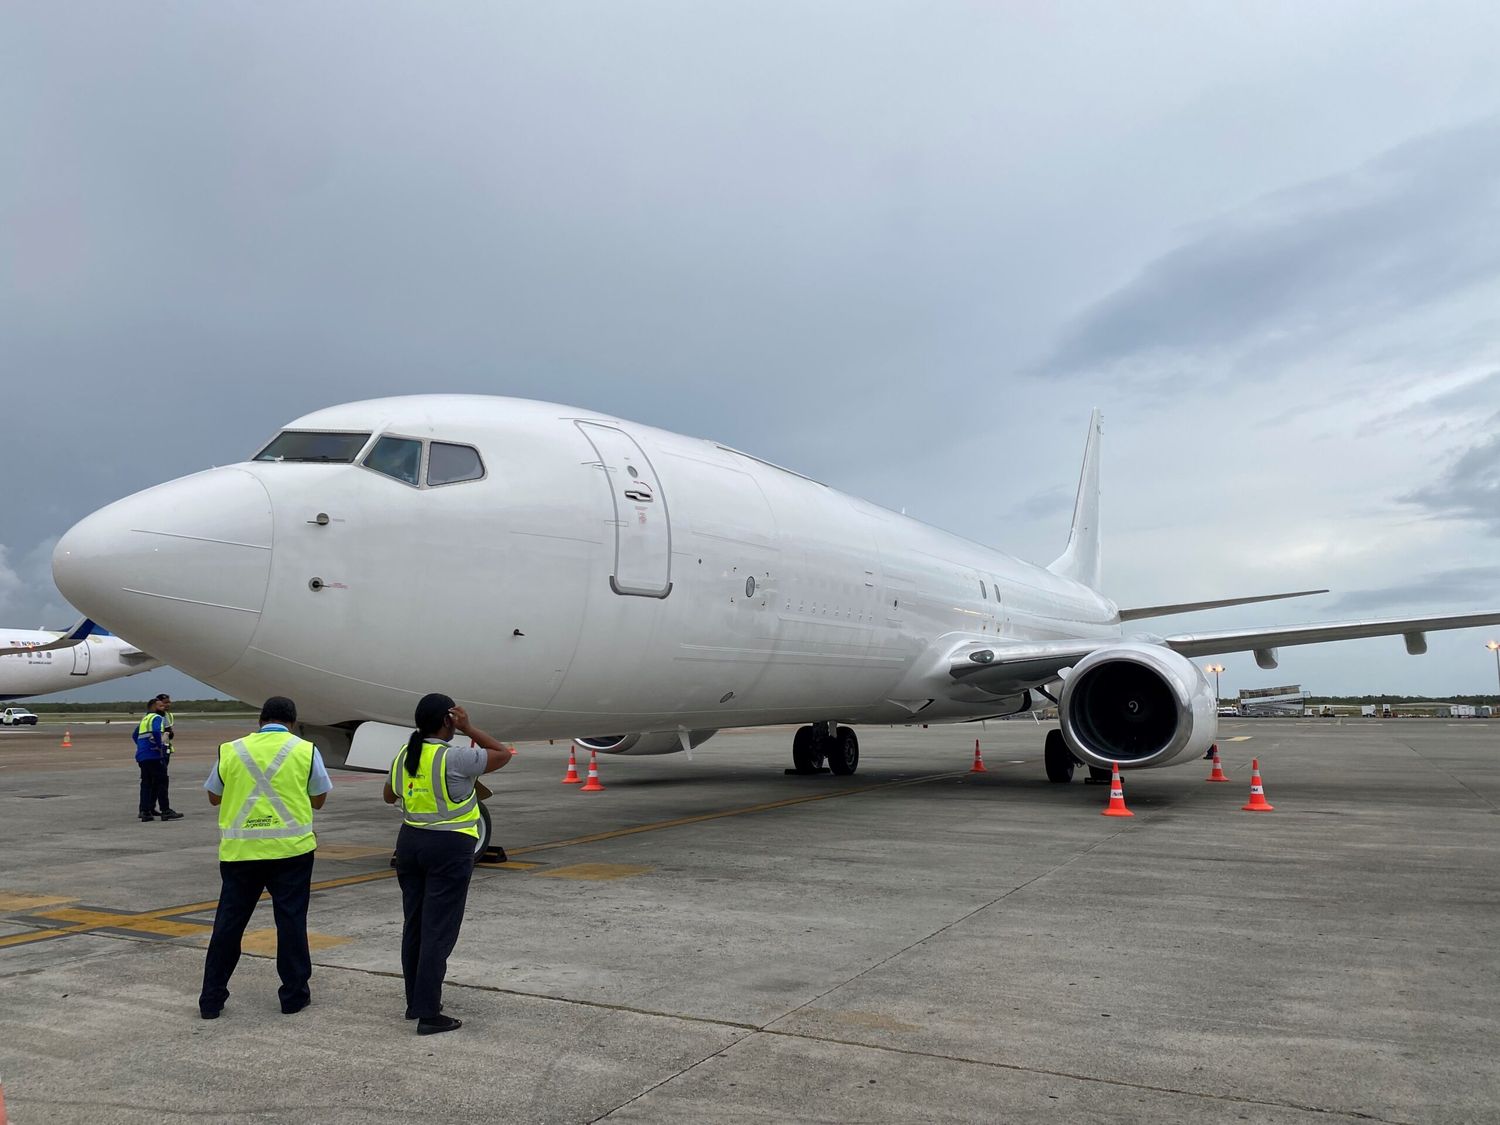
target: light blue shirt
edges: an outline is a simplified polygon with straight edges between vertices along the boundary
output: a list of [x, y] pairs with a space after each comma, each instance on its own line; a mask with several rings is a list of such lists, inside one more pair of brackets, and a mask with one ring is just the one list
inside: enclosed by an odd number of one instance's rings
[[[328, 793], [333, 786], [318, 749], [314, 745], [311, 769], [307, 786], [308, 796], [316, 796]], [[222, 796], [224, 789], [216, 761], [203, 787], [213, 794]], [[260, 732], [275, 732], [290, 733], [289, 729], [281, 724], [271, 723], [263, 726]]]

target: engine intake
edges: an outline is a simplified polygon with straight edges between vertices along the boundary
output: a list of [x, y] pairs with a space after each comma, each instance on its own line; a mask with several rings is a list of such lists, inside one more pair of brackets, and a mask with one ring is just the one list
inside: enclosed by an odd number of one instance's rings
[[1078, 663], [1066, 678], [1059, 710], [1062, 732], [1070, 750], [1086, 764], [1107, 768], [1114, 762], [1138, 768], [1165, 765], [1185, 755], [1200, 756], [1217, 737], [1217, 707], [1212, 690], [1199, 667], [1172, 650], [1144, 642], [1125, 642], [1096, 650]]
[[[662, 731], [582, 738], [575, 739], [575, 744], [583, 750], [609, 754], [643, 756], [675, 753], [684, 750], [678, 731]], [[694, 730], [688, 734], [689, 747], [695, 748], [713, 736], [717, 730]]]

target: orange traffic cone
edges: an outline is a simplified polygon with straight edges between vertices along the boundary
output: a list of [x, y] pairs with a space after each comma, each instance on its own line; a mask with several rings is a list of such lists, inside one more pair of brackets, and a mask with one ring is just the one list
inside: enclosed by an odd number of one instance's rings
[[1112, 766], [1111, 788], [1108, 806], [1102, 811], [1102, 815], [1127, 817], [1135, 815], [1125, 806], [1121, 777], [1117, 761]]
[[1211, 782], [1226, 782], [1232, 780], [1227, 777], [1223, 771], [1220, 758], [1217, 747], [1214, 745], [1212, 753], [1212, 770], [1206, 781]]
[[977, 773], [988, 772], [982, 758], [979, 739], [975, 739], [974, 760], [970, 773]]
[[581, 780], [577, 772], [575, 752], [570, 744], [570, 752], [568, 762], [567, 771], [561, 783], [568, 784], [579, 784]]
[[602, 791], [606, 788], [600, 783], [597, 765], [597, 751], [591, 750], [591, 754], [586, 781], [579, 792], [591, 792]]
[[1258, 759], [1252, 759], [1252, 774], [1249, 803], [1242, 807], [1242, 811], [1272, 811], [1274, 807], [1266, 799], [1258, 765]]
[[[72, 748], [70, 728], [65, 728], [64, 738], [61, 743], [61, 748]], [[0, 1125], [4, 1125], [1, 1121]]]

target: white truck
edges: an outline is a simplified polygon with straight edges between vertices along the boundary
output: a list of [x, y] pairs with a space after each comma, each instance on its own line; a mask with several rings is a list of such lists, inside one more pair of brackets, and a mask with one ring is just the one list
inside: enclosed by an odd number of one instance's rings
[[0, 725], [9, 726], [34, 725], [38, 724], [38, 717], [24, 708], [14, 707], [7, 707], [0, 714]]

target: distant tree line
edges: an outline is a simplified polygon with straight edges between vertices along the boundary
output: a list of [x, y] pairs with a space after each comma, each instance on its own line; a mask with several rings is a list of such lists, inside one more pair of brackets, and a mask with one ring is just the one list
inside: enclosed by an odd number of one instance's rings
[[[147, 700], [125, 700], [121, 701], [82, 702], [40, 702], [33, 704], [20, 704], [37, 714], [70, 714], [107, 712], [144, 713], [147, 707]], [[254, 706], [240, 701], [219, 699], [195, 700], [173, 700], [172, 708], [174, 713], [233, 713], [259, 710], [259, 705]]]
[[1313, 695], [1306, 700], [1308, 705], [1330, 705], [1397, 704], [1412, 705], [1446, 703], [1470, 704], [1475, 706], [1488, 705], [1493, 706], [1500, 702], [1495, 695], [1455, 695], [1438, 697], [1424, 696], [1390, 695], [1374, 695], [1331, 696]]

